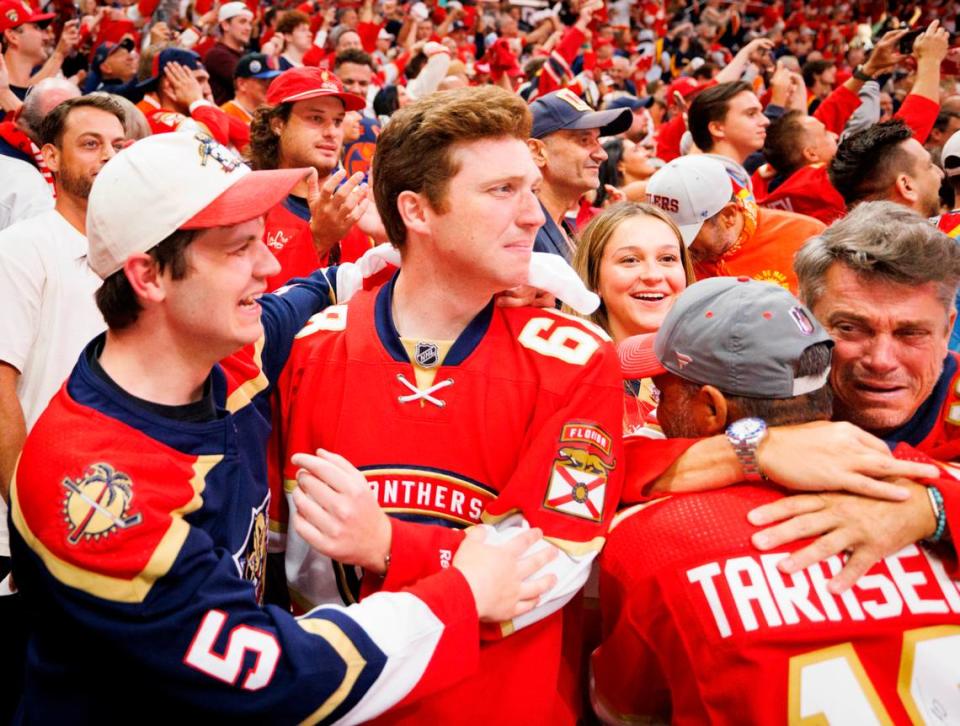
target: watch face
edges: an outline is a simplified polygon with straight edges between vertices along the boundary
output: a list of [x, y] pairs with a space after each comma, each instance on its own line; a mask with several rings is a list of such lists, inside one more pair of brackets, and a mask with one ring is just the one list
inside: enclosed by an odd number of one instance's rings
[[740, 419], [731, 424], [730, 429], [731, 434], [741, 440], [749, 440], [761, 434], [766, 428], [766, 424], [762, 419], [756, 418]]

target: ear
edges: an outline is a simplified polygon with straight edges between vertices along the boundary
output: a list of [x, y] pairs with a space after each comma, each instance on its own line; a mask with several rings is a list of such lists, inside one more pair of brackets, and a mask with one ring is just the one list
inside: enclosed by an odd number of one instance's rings
[[52, 144], [45, 144], [40, 150], [42, 156], [46, 165], [53, 173], [59, 173], [60, 169], [59, 165], [60, 157], [60, 150]]
[[270, 120], [270, 126], [271, 130], [275, 136], [281, 136], [285, 127], [285, 121], [281, 118], [275, 117]]
[[156, 263], [147, 253], [133, 254], [124, 263], [123, 270], [134, 292], [141, 303], [145, 307], [150, 303], [160, 303], [165, 299], [166, 295], [165, 285]]
[[415, 232], [421, 235], [426, 235], [430, 233], [429, 217], [432, 210], [425, 196], [406, 189], [398, 195], [397, 207], [403, 221], [408, 230]]
[[820, 162], [821, 160], [816, 152], [813, 147], [809, 146], [803, 146], [802, 149], [802, 155], [806, 163], [811, 164]]
[[740, 213], [737, 203], [733, 201], [730, 201], [724, 206], [716, 216], [719, 224], [728, 229], [734, 227], [739, 217]]
[[724, 121], [712, 121], [708, 123], [708, 131], [714, 139], [719, 140], [725, 138], [724, 125]]
[[720, 433], [725, 430], [727, 424], [728, 406], [724, 396], [717, 388], [709, 385], [703, 385], [690, 403], [690, 408], [689, 412], [693, 419], [697, 430], [703, 432], [704, 436], [712, 436]]
[[542, 139], [528, 138], [527, 143], [529, 149], [534, 162], [540, 170], [547, 165], [547, 153], [545, 144]]
[[915, 183], [912, 177], [907, 174], [899, 174], [896, 179], [894, 185], [894, 192], [912, 205], [917, 200], [918, 195]]

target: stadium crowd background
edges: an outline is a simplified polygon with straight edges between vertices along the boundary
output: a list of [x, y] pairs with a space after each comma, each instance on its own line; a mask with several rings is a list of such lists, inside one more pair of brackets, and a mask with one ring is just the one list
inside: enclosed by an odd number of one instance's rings
[[[582, 319], [560, 360], [608, 336], [621, 347], [624, 380], [610, 380], [624, 409], [613, 449], [580, 438], [593, 463], [569, 459], [580, 484], [602, 482], [609, 495], [546, 507], [597, 522], [572, 534], [544, 575], [508, 605], [477, 593], [504, 590], [522, 551], [482, 562], [503, 565], [503, 581], [470, 584], [482, 626], [510, 620], [516, 651], [482, 642], [479, 676], [434, 643], [444, 675], [392, 653], [384, 660], [413, 679], [391, 695], [343, 676], [337, 709], [277, 710], [277, 722], [319, 714], [352, 722], [401, 702], [387, 721], [450, 720], [461, 702], [470, 704], [461, 722], [628, 722], [629, 717], [786, 722], [786, 690], [742, 694], [762, 670], [788, 668], [762, 650], [797, 646], [775, 628], [803, 621], [843, 621], [836, 604], [842, 602], [852, 620], [874, 619], [822, 636], [836, 644], [929, 629], [934, 654], [916, 658], [944, 682], [958, 679], [960, 605], [950, 524], [960, 512], [952, 469], [960, 431], [956, 312], [960, 224], [960, 43], [955, 40], [960, 2], [695, 2], [480, 0], [278, 3], [153, 0], [115, 4], [0, 0], [0, 415], [0, 477], [5, 501], [25, 440], [75, 364], [105, 377], [91, 338], [137, 325], [137, 288], [108, 282], [117, 273], [87, 248], [111, 229], [148, 237], [153, 218], [164, 242], [190, 228], [177, 210], [208, 188], [177, 170], [212, 158], [232, 175], [236, 153], [256, 171], [276, 173], [248, 203], [264, 217], [263, 242], [277, 260], [257, 268], [269, 292], [308, 276], [320, 298], [379, 288], [401, 262], [379, 244], [399, 246], [409, 280], [425, 267], [411, 225], [382, 211], [403, 189], [430, 190], [430, 174], [461, 174], [417, 135], [416, 109], [436, 114], [436, 147], [522, 138], [533, 164], [516, 172], [538, 201], [515, 212], [516, 224], [534, 236], [538, 274], [499, 299], [502, 307], [557, 307]], [[284, 371], [272, 415], [289, 427], [270, 466], [273, 508], [253, 524], [274, 549], [246, 552], [240, 574], [256, 583], [256, 597], [300, 614], [333, 600], [303, 539], [328, 558], [387, 572], [385, 590], [403, 587], [393, 549], [372, 556], [358, 534], [327, 548], [279, 523], [305, 505], [304, 469], [317, 478], [340, 462], [289, 459], [326, 441], [293, 373]], [[44, 703], [43, 684], [58, 683], [39, 655], [59, 636], [25, 612], [37, 596], [7, 578], [0, 587], [0, 632], [4, 633], [0, 719], [11, 718], [24, 692], [23, 723], [69, 713], [77, 689]], [[727, 539], [759, 554], [769, 594], [749, 570], [718, 597], [712, 574], [687, 572], [705, 600], [696, 616], [673, 576], [693, 562], [675, 553]], [[842, 711], [790, 698], [789, 708], [852, 723], [876, 706], [896, 722], [922, 722], [938, 697], [906, 699], [894, 673], [871, 699], [838, 690]], [[457, 345], [406, 347], [416, 382], [403, 381], [415, 405], [444, 407], [435, 368]], [[107, 162], [140, 147], [144, 174], [121, 179], [148, 191], [93, 204], [96, 177]], [[0, 576], [11, 572], [10, 545], [23, 541], [54, 574], [28, 504], [13, 510], [14, 537], [0, 527]], [[727, 307], [795, 323], [768, 334], [696, 327]], [[783, 499], [764, 483], [649, 508], [659, 497], [758, 480], [803, 493]], [[214, 694], [185, 703], [220, 716], [269, 709]], [[579, 592], [616, 510], [621, 512], [601, 560], [599, 606], [595, 581]], [[567, 540], [565, 525], [531, 516], [522, 502], [515, 508], [553, 544]], [[466, 239], [484, 220], [464, 189], [464, 221], [445, 221]], [[347, 569], [337, 570], [336, 603], [368, 593]], [[527, 669], [537, 697], [498, 681], [506, 667]], [[470, 158], [480, 174], [516, 159], [492, 148]], [[586, 378], [566, 389], [574, 422], [589, 386], [611, 387]], [[722, 645], [735, 618], [735, 649], [758, 669], [731, 667]], [[295, 343], [289, 368], [309, 379], [311, 344]], [[414, 590], [461, 643], [434, 589]], [[866, 571], [883, 580], [887, 609], [863, 596]], [[211, 645], [208, 674], [225, 670], [231, 644]], [[201, 140], [198, 154], [158, 143], [168, 133]], [[24, 691], [23, 672], [30, 632], [41, 634], [28, 668], [34, 683]], [[281, 703], [293, 703], [302, 672], [292, 667], [289, 694], [270, 690]], [[335, 398], [337, 379], [327, 371], [311, 390]], [[470, 601], [467, 591], [447, 577], [451, 607]], [[452, 565], [476, 573], [479, 548]], [[517, 495], [513, 481], [494, 486], [504, 503]], [[765, 363], [767, 357], [790, 369], [786, 385]], [[370, 623], [371, 653], [390, 638]], [[669, 537], [698, 530], [708, 509], [702, 542]], [[857, 653], [830, 656], [861, 674]], [[477, 254], [477, 279], [500, 278]], [[938, 702], [959, 723], [956, 693]], [[462, 283], [472, 271], [452, 264], [442, 269]], [[468, 680], [438, 697], [429, 691], [466, 675]], [[790, 673], [812, 671], [815, 660], [790, 661]], [[339, 329], [331, 316], [301, 333]], [[393, 155], [376, 165], [381, 135]], [[567, 446], [550, 471], [549, 499]], [[896, 599], [906, 624], [889, 626]], [[736, 424], [760, 419], [762, 431], [738, 430]], [[398, 344], [409, 345], [393, 308]], [[326, 278], [315, 270], [335, 265], [342, 271]], [[158, 261], [178, 275], [176, 256]], [[747, 361], [745, 377], [724, 376]], [[840, 300], [859, 311], [843, 319]], [[581, 302], [597, 293], [599, 309]]]

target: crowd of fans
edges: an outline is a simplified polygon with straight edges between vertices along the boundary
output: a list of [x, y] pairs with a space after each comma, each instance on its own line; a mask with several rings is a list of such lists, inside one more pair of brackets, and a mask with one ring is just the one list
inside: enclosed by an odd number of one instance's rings
[[960, 457], [960, 51], [955, 40], [960, 3], [707, 0], [386, 0], [285, 2], [140, 0], [133, 2], [0, 0], [0, 603], [0, 722], [126, 720], [133, 708], [255, 721], [525, 723], [742, 722], [960, 722], [960, 580], [951, 527], [960, 515], [955, 463]]

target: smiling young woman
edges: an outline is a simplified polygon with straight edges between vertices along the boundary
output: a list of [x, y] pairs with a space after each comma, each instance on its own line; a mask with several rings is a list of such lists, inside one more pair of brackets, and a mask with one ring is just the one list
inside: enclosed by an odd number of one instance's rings
[[[602, 304], [590, 318], [618, 341], [634, 335], [656, 332], [679, 294], [695, 280], [691, 261], [676, 225], [661, 209], [645, 203], [623, 202], [611, 206], [593, 220], [583, 232], [572, 264], [585, 283], [600, 296]], [[653, 424], [652, 414], [656, 405], [653, 383], [649, 380], [625, 381], [626, 405], [624, 419], [624, 433], [634, 433]]]

